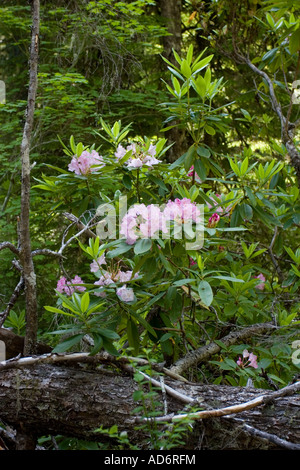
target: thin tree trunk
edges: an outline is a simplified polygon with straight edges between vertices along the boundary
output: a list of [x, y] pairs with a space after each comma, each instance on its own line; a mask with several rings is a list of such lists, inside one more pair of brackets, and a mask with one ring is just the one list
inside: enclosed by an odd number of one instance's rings
[[20, 240], [20, 260], [22, 265], [26, 299], [26, 333], [24, 345], [24, 356], [35, 353], [37, 337], [37, 306], [36, 283], [36, 278], [31, 251], [30, 224], [30, 144], [33, 126], [35, 105], [37, 89], [37, 77], [39, 50], [39, 34], [40, 12], [40, 4], [39, 0], [32, 0], [32, 29], [29, 68], [29, 84], [26, 116], [21, 147], [22, 180], [21, 191], [21, 208], [19, 232]]

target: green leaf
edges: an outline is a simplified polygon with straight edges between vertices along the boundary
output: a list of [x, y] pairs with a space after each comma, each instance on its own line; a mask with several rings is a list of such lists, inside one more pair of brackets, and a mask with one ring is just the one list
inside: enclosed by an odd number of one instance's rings
[[207, 158], [209, 158], [211, 154], [210, 150], [206, 147], [200, 146], [201, 147], [197, 147], [197, 154], [202, 157]]
[[185, 153], [184, 167], [186, 171], [189, 171], [194, 162], [196, 151], [195, 146], [193, 145], [191, 146], [190, 146], [186, 154]]
[[300, 50], [300, 28], [298, 27], [292, 34], [289, 39], [289, 49], [291, 54], [293, 54]]
[[84, 336], [84, 334], [80, 334], [71, 337], [59, 344], [54, 348], [52, 352], [54, 353], [58, 353], [67, 351], [68, 350], [72, 347], [80, 342]]
[[243, 203], [241, 203], [239, 208], [240, 210], [239, 212], [241, 217], [245, 220], [251, 220], [253, 216], [253, 212], [252, 208], [249, 204]]
[[111, 342], [107, 338], [103, 338], [103, 346], [106, 351], [111, 354], [115, 356], [119, 356], [119, 352], [118, 351]]
[[94, 342], [94, 346], [90, 352], [90, 355], [94, 355], [98, 353], [103, 346], [103, 339], [101, 335], [97, 333], [94, 332], [92, 335]]
[[135, 321], [131, 318], [130, 318], [127, 323], [127, 327], [126, 328], [129, 345], [133, 350], [134, 355], [137, 356], [139, 351], [139, 335], [137, 326]]
[[213, 57], [213, 55], [209, 55], [209, 56], [199, 61], [198, 60], [194, 61], [194, 63], [192, 66], [192, 71], [193, 73], [198, 72], [207, 66], [212, 59]]
[[85, 292], [82, 297], [81, 300], [81, 311], [84, 313], [88, 310], [90, 302], [90, 297], [88, 292]]
[[186, 155], [186, 153], [181, 156], [174, 162], [170, 165], [169, 169], [172, 170], [183, 163], [185, 159]]
[[208, 134], [213, 136], [213, 134], [214, 136], [216, 132], [215, 130], [212, 126], [208, 125], [205, 125], [204, 129], [207, 134], [208, 132]]
[[134, 253], [137, 255], [139, 255], [148, 251], [149, 251], [152, 245], [152, 241], [151, 239], [143, 238], [137, 241], [134, 247]]
[[127, 244], [125, 241], [121, 241], [118, 247], [108, 252], [107, 251], [106, 258], [108, 259], [112, 259], [112, 258], [120, 256], [120, 255], [125, 253], [132, 249], [132, 245]]
[[140, 314], [133, 310], [131, 310], [130, 313], [140, 324], [144, 326], [147, 331], [156, 338], [157, 336], [156, 332], [155, 331], [151, 326]]
[[202, 182], [206, 180], [207, 175], [207, 171], [205, 166], [203, 162], [200, 160], [198, 159], [194, 161], [194, 165], [195, 171], [201, 180]]
[[214, 279], [227, 280], [227, 281], [243, 283], [246, 282], [242, 279], [240, 279], [233, 277], [229, 276], [225, 276], [220, 275], [216, 276], [213, 276]]
[[70, 313], [59, 309], [54, 307], [49, 306], [45, 306], [44, 309], [53, 313], [63, 314], [63, 315], [72, 317], [76, 317], [76, 315]]
[[198, 292], [202, 302], [207, 306], [210, 306], [213, 300], [213, 292], [210, 285], [207, 281], [201, 281], [198, 286]]
[[98, 328], [97, 331], [97, 333], [101, 335], [101, 336], [111, 340], [116, 341], [121, 338], [119, 336], [115, 331], [114, 331], [110, 329], [104, 328]]
[[181, 64], [181, 72], [184, 76], [184, 77], [188, 79], [192, 75], [192, 71], [190, 66], [187, 60], [185, 59], [184, 59]]

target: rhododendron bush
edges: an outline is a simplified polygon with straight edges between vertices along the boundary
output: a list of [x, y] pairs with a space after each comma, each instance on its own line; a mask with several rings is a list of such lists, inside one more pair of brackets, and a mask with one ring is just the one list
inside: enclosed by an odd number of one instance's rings
[[[221, 352], [202, 373], [210, 376], [215, 383], [245, 384], [250, 377], [256, 385], [267, 386], [265, 370], [279, 385], [288, 381], [296, 365], [290, 361], [293, 343], [283, 344], [275, 337], [268, 342], [249, 339], [249, 344], [226, 346], [220, 340], [231, 326], [242, 327], [276, 320], [278, 325], [292, 326], [297, 324], [297, 302], [287, 307], [285, 292], [291, 297], [295, 296], [300, 283], [299, 257], [284, 245], [278, 230], [294, 228], [297, 197], [293, 186], [280, 186], [286, 170], [283, 164], [274, 160], [260, 164], [255, 154], [249, 147], [240, 155], [218, 155], [202, 141], [204, 134], [222, 134], [226, 128], [226, 114], [210, 105], [221, 86], [221, 80], [212, 81], [209, 66], [212, 57], [199, 57], [193, 61], [190, 49], [185, 62], [177, 57], [178, 67], [170, 66], [173, 88], [167, 85], [173, 99], [165, 105], [171, 116], [165, 124], [165, 131], [173, 126], [185, 126], [193, 140], [185, 154], [172, 164], [167, 161], [166, 156], [170, 145], [165, 138], [155, 136], [151, 139], [132, 135], [130, 125], [123, 127], [119, 120], [111, 126], [101, 118], [100, 127], [89, 143], [77, 143], [72, 135], [68, 145], [61, 139], [65, 156], [60, 167], [47, 167], [53, 173], [36, 182], [36, 187], [51, 195], [56, 213], [71, 212], [80, 226], [87, 229], [73, 240], [74, 263], [66, 269], [63, 262], [53, 297], [54, 305], [45, 307], [46, 315], [54, 315], [59, 328], [51, 333], [57, 338], [55, 352], [88, 347], [92, 354], [104, 349], [113, 354], [142, 354], [147, 349], [159, 361], [169, 363], [211, 341], [220, 341]], [[284, 276], [274, 253], [280, 247], [293, 260]]]

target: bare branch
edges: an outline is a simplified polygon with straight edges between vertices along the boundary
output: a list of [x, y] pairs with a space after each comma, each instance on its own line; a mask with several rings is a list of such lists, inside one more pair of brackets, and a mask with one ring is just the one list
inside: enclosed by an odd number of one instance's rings
[[281, 447], [290, 450], [300, 450], [300, 444], [296, 444], [288, 441], [277, 436], [273, 434], [262, 431], [251, 426], [241, 420], [237, 418], [235, 418], [236, 423], [241, 422], [242, 424], [240, 429], [244, 431], [252, 436], [257, 437], [261, 439], [264, 439]]
[[79, 230], [85, 229], [85, 234], [91, 238], [96, 238], [96, 234], [90, 230], [89, 226], [85, 226], [75, 215], [67, 212], [66, 212], [62, 215], [72, 222], [76, 224]]
[[245, 57], [240, 56], [245, 63], [249, 66], [249, 68], [257, 74], [261, 76], [267, 82], [269, 89], [270, 100], [272, 105], [273, 110], [276, 112], [280, 120], [281, 124], [282, 131], [285, 129], [286, 125], [286, 119], [282, 111], [281, 106], [276, 96], [272, 80], [271, 79], [266, 72], [265, 72], [254, 65], [251, 61], [251, 60]]
[[0, 245], [0, 251], [6, 248], [10, 249], [14, 254], [19, 255], [19, 251], [17, 247], [16, 247], [11, 243], [7, 241], [3, 242], [1, 242]]
[[43, 255], [46, 256], [62, 257], [62, 254], [51, 250], [49, 249], [45, 249], [39, 249], [32, 251], [32, 257], [37, 256]]

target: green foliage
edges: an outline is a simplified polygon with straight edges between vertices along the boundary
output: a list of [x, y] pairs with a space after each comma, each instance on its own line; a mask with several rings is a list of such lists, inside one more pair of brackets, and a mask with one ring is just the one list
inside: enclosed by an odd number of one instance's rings
[[[280, 140], [280, 126], [268, 100], [269, 86], [263, 78], [253, 85], [253, 77], [245, 66], [232, 64], [232, 43], [246, 49], [253, 63], [272, 77], [275, 93], [283, 109], [289, 110], [291, 120], [297, 124], [299, 108], [291, 101], [297, 87], [291, 83], [298, 78], [299, 36], [298, 4], [292, 1], [251, 2], [251, 10], [240, 0], [235, 5], [241, 12], [232, 29], [232, 1], [212, 2], [200, 17], [189, 2], [184, 2], [182, 20], [186, 28], [181, 55], [174, 51], [174, 60], [165, 57], [161, 41], [167, 33], [150, 0], [122, 2], [107, 0], [63, 5], [59, 2], [46, 2], [42, 5], [41, 50], [37, 104], [31, 152], [32, 161], [31, 224], [33, 249], [43, 247], [56, 250], [65, 242], [64, 257], [61, 261], [35, 257], [39, 297], [40, 337], [53, 344], [56, 352], [88, 350], [91, 355], [106, 349], [110, 354], [142, 356], [146, 347], [151, 361], [172, 363], [187, 353], [211, 342], [219, 344], [221, 352], [188, 373], [199, 381], [204, 376], [209, 383], [245, 386], [249, 378], [257, 388], [278, 388], [290, 383], [299, 371], [296, 346], [299, 330], [300, 243], [299, 232], [300, 215], [299, 190], [286, 148]], [[1, 240], [17, 241], [17, 219], [20, 209], [20, 171], [19, 152], [26, 101], [29, 7], [5, 2], [0, 11], [3, 38], [0, 53], [0, 78], [6, 80], [7, 103], [0, 105], [0, 224]], [[169, 201], [187, 201], [201, 209], [201, 223], [187, 226], [170, 221], [170, 238], [161, 229], [155, 237], [143, 236], [140, 225], [135, 231], [136, 239], [126, 242], [121, 224], [123, 215], [136, 204], [164, 208]], [[190, 424], [188, 420], [165, 428], [164, 435], [156, 422], [142, 426], [150, 435], [150, 448], [169, 449], [183, 446]], [[253, 337], [245, 344], [225, 346], [221, 339], [230, 330], [273, 320], [279, 328], [265, 337]], [[142, 370], [134, 377], [140, 388], [134, 395], [139, 415], [150, 418], [163, 414], [155, 388], [145, 393]], [[19, 277], [11, 268], [12, 254], [2, 250], [1, 303], [5, 306]], [[168, 142], [169, 130], [186, 130], [185, 151], [175, 162], [168, 163], [168, 151], [179, 142]], [[78, 162], [83, 152], [96, 152], [102, 159], [86, 171], [77, 172], [68, 167], [73, 159]], [[23, 335], [25, 317], [21, 299], [16, 309], [12, 310], [4, 325]], [[113, 438], [117, 449], [133, 448], [127, 437], [115, 427], [98, 430], [100, 436]], [[66, 223], [63, 212], [69, 212], [94, 231], [94, 236], [78, 235], [77, 225]], [[105, 448], [105, 444], [67, 441], [59, 437], [59, 448]], [[246, 349], [257, 356], [258, 367], [244, 366], [236, 362]], [[155, 146], [156, 163], [130, 166], [132, 159], [149, 157]], [[56, 282], [65, 275], [69, 290], [60, 293]], [[198, 230], [201, 235], [197, 246], [189, 244]], [[79, 274], [84, 281], [77, 285], [69, 280]], [[142, 210], [138, 222], [145, 222]], [[143, 371], [151, 375], [151, 367]]]
[[5, 322], [5, 326], [6, 328], [10, 328], [18, 335], [23, 335], [25, 332], [26, 321], [25, 318], [25, 311], [23, 310], [18, 314], [13, 310], [11, 310], [10, 313]]

